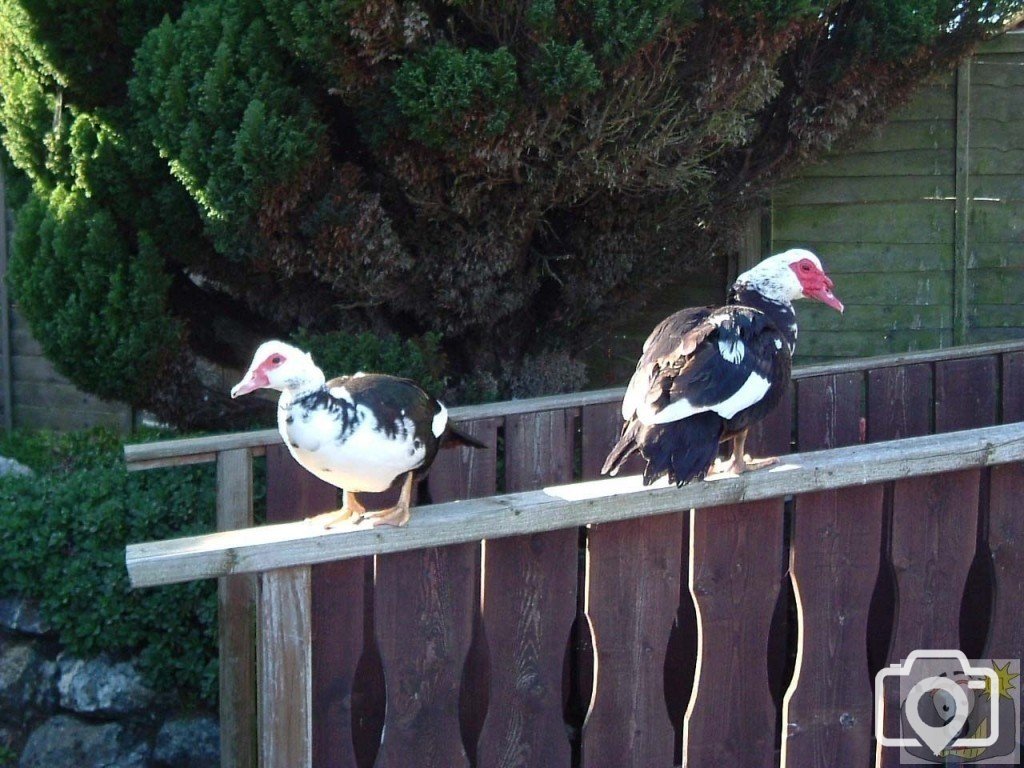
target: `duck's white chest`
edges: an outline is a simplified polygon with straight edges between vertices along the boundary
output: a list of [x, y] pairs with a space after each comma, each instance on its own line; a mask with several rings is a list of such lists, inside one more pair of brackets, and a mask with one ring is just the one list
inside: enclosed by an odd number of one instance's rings
[[346, 423], [338, 412], [326, 409], [308, 409], [293, 406], [278, 408], [279, 429], [291, 454], [300, 465], [322, 480], [351, 492], [379, 492], [387, 489], [398, 476], [420, 467], [425, 459], [426, 447], [416, 436], [414, 424], [407, 417], [387, 430], [382, 428], [373, 412], [364, 406], [358, 406]]

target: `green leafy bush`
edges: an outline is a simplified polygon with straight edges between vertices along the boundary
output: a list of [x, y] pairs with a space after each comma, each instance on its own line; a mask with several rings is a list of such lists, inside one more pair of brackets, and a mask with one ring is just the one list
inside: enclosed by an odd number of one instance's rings
[[106, 398], [141, 401], [161, 370], [166, 350], [176, 349], [180, 328], [165, 315], [168, 280], [149, 234], [140, 231], [136, 242], [129, 242], [108, 209], [97, 206], [83, 190], [57, 186], [47, 202], [35, 197], [20, 211], [14, 245], [21, 257], [11, 263], [9, 278], [23, 311], [48, 357], [56, 363], [58, 369], [92, 392]]
[[581, 40], [570, 46], [556, 41], [549, 41], [541, 45], [540, 55], [533, 66], [533, 76], [540, 84], [545, 93], [551, 96], [567, 96], [580, 95], [593, 92], [599, 89], [602, 83], [600, 74], [592, 56], [585, 48]]
[[276, 183], [287, 180], [306, 167], [318, 153], [322, 129], [311, 101], [290, 80], [288, 65], [257, 0], [214, 0], [190, 5], [174, 23], [168, 17], [146, 37], [138, 52], [130, 91], [141, 125], [168, 161], [170, 170], [197, 203], [218, 252], [238, 259], [250, 241], [252, 219], [264, 193]]
[[393, 335], [380, 336], [370, 333], [351, 334], [342, 332], [314, 334], [304, 330], [295, 335], [292, 340], [297, 346], [310, 353], [328, 378], [362, 372], [384, 373], [409, 378], [416, 381], [426, 392], [439, 397], [445, 388], [444, 372], [446, 368], [446, 359], [440, 348], [441, 336], [432, 332], [418, 338], [405, 340]]
[[1021, 13], [1024, 0], [530, 0], [508, 3], [455, 0], [80, 0], [7, 0], [0, 4], [0, 140], [31, 191], [14, 195], [20, 215], [11, 269], [15, 297], [59, 369], [89, 391], [131, 401], [171, 423], [206, 429], [249, 416], [250, 401], [229, 401], [216, 367], [239, 368], [261, 338], [346, 331], [444, 335], [451, 387], [511, 393], [525, 381], [542, 388], [581, 380], [576, 376], [548, 376], [542, 359], [576, 361], [607, 334], [607, 317], [638, 307], [664, 280], [727, 258], [740, 227], [790, 172], [887, 116], [922, 80], [949, 66]]
[[422, 56], [403, 63], [396, 75], [393, 88], [399, 110], [408, 121], [411, 135], [416, 139], [430, 145], [439, 146], [465, 129], [465, 124], [479, 125], [485, 134], [501, 134], [508, 125], [517, 89], [516, 59], [505, 47], [490, 52], [477, 49], [461, 50], [448, 43], [438, 43]]
[[0, 452], [26, 462], [39, 473], [34, 477], [0, 477], [0, 582], [7, 592], [37, 600], [45, 617], [57, 630], [61, 642], [74, 654], [88, 657], [104, 651], [117, 656], [139, 653], [143, 673], [155, 689], [179, 694], [185, 704], [214, 704], [217, 690], [216, 632], [216, 584], [210, 580], [145, 590], [130, 589], [124, 564], [124, 548], [128, 543], [209, 532], [214, 527], [215, 503], [214, 472], [211, 465], [128, 472], [120, 458], [122, 443], [109, 432], [95, 431], [64, 436], [15, 434], [0, 442]]

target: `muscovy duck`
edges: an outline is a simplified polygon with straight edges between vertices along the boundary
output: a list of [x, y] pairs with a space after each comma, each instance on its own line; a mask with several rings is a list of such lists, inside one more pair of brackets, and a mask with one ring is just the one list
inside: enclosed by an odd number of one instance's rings
[[[279, 390], [278, 427], [289, 452], [301, 466], [327, 483], [343, 489], [343, 505], [340, 510], [315, 517], [327, 527], [356, 518], [371, 518], [374, 525], [404, 526], [408, 522], [413, 480], [427, 471], [442, 444], [461, 444], [483, 449], [484, 445], [451, 425], [446, 407], [408, 379], [381, 374], [361, 373], [327, 380], [308, 353], [275, 339], [260, 345], [245, 376], [231, 391], [232, 399], [263, 388]], [[385, 491], [404, 473], [404, 481], [397, 504], [388, 510], [368, 512], [356, 497], [356, 493]]]
[[832, 293], [833, 283], [826, 275], [817, 256], [805, 249], [793, 249], [767, 258], [739, 276], [732, 287], [725, 306], [682, 309], [662, 321], [649, 335], [622, 402], [623, 431], [602, 468], [602, 473], [615, 475], [629, 456], [638, 451], [647, 462], [643, 479], [646, 486], [665, 473], [678, 486], [706, 476], [714, 463], [720, 441], [732, 440], [732, 458], [714, 470], [739, 473], [771, 464], [778, 459], [751, 460], [743, 454], [748, 428], [766, 416], [777, 405], [788, 384], [798, 328], [792, 301], [808, 296], [842, 312], [844, 304]]

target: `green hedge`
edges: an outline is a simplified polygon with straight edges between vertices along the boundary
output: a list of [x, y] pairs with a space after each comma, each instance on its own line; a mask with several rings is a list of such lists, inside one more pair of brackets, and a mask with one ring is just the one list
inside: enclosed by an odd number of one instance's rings
[[124, 546], [129, 543], [212, 531], [215, 512], [215, 477], [212, 465], [128, 472], [121, 457], [122, 443], [110, 432], [92, 431], [61, 436], [18, 433], [0, 440], [0, 453], [30, 465], [37, 475], [0, 478], [0, 559], [4, 591], [39, 601], [44, 616], [56, 629], [62, 642], [74, 655], [89, 656], [105, 651], [116, 657], [139, 654], [143, 673], [154, 689], [177, 694], [184, 706], [215, 704], [217, 688], [216, 627], [216, 585], [212, 580], [145, 590], [130, 589], [124, 564]]
[[428, 333], [419, 337], [404, 339], [392, 334], [377, 335], [369, 332], [353, 334], [340, 331], [318, 334], [302, 329], [291, 337], [292, 342], [309, 353], [328, 378], [353, 374], [357, 372], [383, 373], [412, 379], [431, 395], [439, 398], [447, 385], [444, 374], [447, 362], [441, 347], [441, 335], [436, 333]]

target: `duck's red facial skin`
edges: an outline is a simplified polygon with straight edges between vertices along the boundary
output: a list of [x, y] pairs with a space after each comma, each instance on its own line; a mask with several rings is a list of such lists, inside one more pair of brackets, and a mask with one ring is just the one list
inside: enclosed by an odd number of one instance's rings
[[231, 398], [235, 398], [269, 386], [270, 385], [269, 372], [285, 362], [285, 357], [279, 353], [274, 353], [266, 358], [260, 365], [250, 371], [248, 375], [231, 390]]
[[790, 267], [796, 275], [802, 287], [804, 295], [821, 302], [842, 313], [845, 305], [832, 293], [833, 281], [813, 262], [806, 258], [793, 262]]

